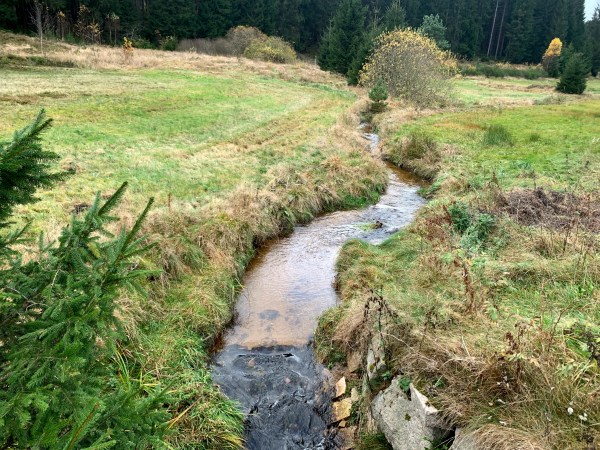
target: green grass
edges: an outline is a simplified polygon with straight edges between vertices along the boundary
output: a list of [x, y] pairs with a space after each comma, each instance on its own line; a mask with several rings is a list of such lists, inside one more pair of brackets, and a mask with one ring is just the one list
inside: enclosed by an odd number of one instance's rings
[[[231, 319], [241, 274], [258, 244], [282, 234], [301, 221], [307, 221], [323, 210], [359, 206], [375, 200], [386, 179], [384, 171], [362, 152], [363, 142], [353, 138], [357, 124], [346, 113], [357, 98], [352, 92], [309, 80], [327, 78], [316, 69], [290, 67], [288, 71], [305, 70], [303, 81], [287, 81], [266, 75], [272, 69], [252, 63], [257, 73], [248, 73], [232, 62], [222, 67], [205, 57], [210, 67], [203, 69], [144, 68], [98, 69], [30, 66], [29, 61], [10, 58], [9, 66], [0, 67], [0, 136], [6, 136], [28, 123], [43, 106], [55, 126], [44, 136], [44, 147], [62, 156], [61, 167], [73, 174], [53, 190], [39, 192], [40, 202], [18, 210], [15, 216], [33, 223], [32, 234], [44, 232], [47, 239], [55, 239], [76, 206], [91, 202], [96, 191], [111, 192], [127, 180], [131, 188], [118, 214], [127, 225], [152, 195], [157, 200], [144, 231], [156, 247], [140, 262], [144, 267], [161, 270], [161, 275], [147, 282], [148, 298], [124, 291], [119, 301], [120, 315], [129, 339], [123, 343], [123, 353], [131, 373], [144, 378], [150, 386], [159, 382], [170, 389], [168, 409], [173, 415], [168, 442], [176, 448], [233, 449], [242, 447], [243, 417], [233, 403], [223, 398], [210, 379], [210, 350]], [[159, 52], [143, 54], [147, 61], [160, 62], [165, 55]]]
[[[477, 179], [488, 177], [494, 172], [504, 187], [522, 186], [531, 188], [535, 183], [557, 188], [580, 186], [588, 190], [596, 190], [599, 173], [600, 153], [598, 141], [600, 134], [600, 101], [584, 101], [562, 105], [549, 105], [493, 111], [480, 111], [438, 114], [406, 124], [397, 129], [399, 135], [404, 136], [416, 131], [426, 133], [440, 144], [444, 144], [459, 149], [457, 155], [450, 155], [442, 169], [445, 175], [477, 183]], [[503, 129], [504, 140], [509, 139], [513, 145], [484, 145], [490, 127]], [[535, 174], [535, 178], [524, 176], [526, 172]]]
[[[567, 99], [572, 99], [577, 97], [562, 96], [555, 91], [557, 80], [543, 78], [545, 79], [530, 80], [517, 78], [497, 79], [490, 79], [479, 77], [464, 77], [454, 81], [455, 89], [453, 95], [455, 101], [468, 107], [481, 105], [496, 108], [506, 106], [529, 104], [559, 97]], [[589, 79], [586, 96], [598, 95], [600, 91], [600, 79]]]
[[24, 125], [42, 106], [54, 120], [54, 128], [46, 135], [47, 147], [62, 155], [65, 167], [75, 168], [76, 172], [61, 188], [43, 195], [44, 200], [33, 208], [31, 218], [43, 220], [51, 215], [54, 220], [65, 221], [74, 204], [90, 201], [95, 191], [113, 189], [126, 179], [131, 183], [134, 206], [139, 206], [150, 194], [157, 197], [159, 207], [166, 205], [170, 194], [172, 202], [195, 202], [201, 204], [218, 194], [231, 189], [245, 181], [265, 183], [267, 169], [283, 162], [305, 165], [325, 158], [311, 150], [312, 141], [324, 133], [353, 101], [353, 96], [345, 91], [327, 90], [250, 75], [225, 76], [201, 74], [190, 71], [103, 71], [29, 68], [26, 72], [19, 70], [1, 70], [0, 103], [0, 135], [7, 135], [16, 127]]
[[[555, 229], [550, 221], [529, 227], [506, 212], [504, 203], [514, 190], [540, 188], [572, 193], [597, 210], [600, 173], [600, 101], [585, 99], [558, 105], [543, 105], [499, 110], [491, 108], [434, 114], [397, 125], [387, 137], [388, 152], [399, 158], [409, 158], [408, 145], [417, 133], [428, 137], [442, 149], [434, 161], [437, 173], [431, 200], [411, 226], [377, 247], [353, 240], [345, 246], [338, 261], [338, 284], [343, 303], [323, 316], [317, 335], [317, 347], [326, 360], [342, 361], [355, 350], [346, 336], [362, 335], [353, 328], [373, 293], [381, 294], [389, 310], [383, 336], [392, 374], [410, 377], [455, 424], [477, 432], [485, 448], [585, 448], [587, 442], [600, 442], [600, 406], [595, 398], [600, 382], [596, 349], [600, 338], [600, 241], [597, 234], [577, 224]], [[416, 168], [427, 159], [420, 154], [413, 160], [395, 162]], [[525, 206], [536, 208], [530, 197], [524, 196]], [[578, 222], [578, 213], [571, 212], [572, 225]], [[579, 412], [569, 416], [568, 406]]]

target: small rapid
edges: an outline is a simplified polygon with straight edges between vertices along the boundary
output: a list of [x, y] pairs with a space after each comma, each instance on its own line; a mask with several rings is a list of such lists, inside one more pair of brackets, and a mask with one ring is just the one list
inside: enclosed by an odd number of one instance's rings
[[[425, 203], [417, 193], [420, 183], [415, 177], [388, 165], [389, 181], [388, 188], [377, 204], [361, 210], [343, 211], [323, 215], [307, 225], [296, 227], [291, 235], [274, 241], [260, 250], [249, 267], [243, 279], [244, 286], [236, 305], [236, 321], [224, 338], [224, 345], [214, 359], [213, 378], [228, 397], [238, 401], [248, 415], [246, 445], [249, 450], [335, 449], [338, 445], [335, 429], [331, 427], [330, 413], [332, 396], [329, 372], [314, 360], [312, 340], [319, 316], [338, 302], [334, 287], [336, 259], [342, 246], [350, 239], [360, 239], [377, 245], [411, 222], [417, 210]], [[379, 137], [374, 134], [365, 134], [371, 152], [377, 149]]]

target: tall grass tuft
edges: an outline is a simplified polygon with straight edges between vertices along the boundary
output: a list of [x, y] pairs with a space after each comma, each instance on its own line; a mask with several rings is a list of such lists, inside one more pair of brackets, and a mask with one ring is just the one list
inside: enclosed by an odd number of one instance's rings
[[412, 172], [418, 176], [428, 180], [433, 180], [436, 176], [439, 170], [439, 165], [441, 158], [439, 146], [433, 137], [423, 132], [413, 132], [396, 142], [391, 143], [388, 147], [388, 151], [385, 157], [387, 160], [404, 169]]
[[506, 127], [502, 125], [490, 125], [486, 130], [483, 137], [483, 142], [484, 146], [512, 146], [515, 144], [514, 137]]

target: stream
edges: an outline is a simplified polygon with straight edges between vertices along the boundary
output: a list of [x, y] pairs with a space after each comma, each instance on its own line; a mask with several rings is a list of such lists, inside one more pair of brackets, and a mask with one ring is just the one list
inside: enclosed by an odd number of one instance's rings
[[[260, 250], [249, 267], [243, 279], [244, 287], [237, 301], [235, 323], [225, 336], [223, 347], [214, 359], [213, 380], [229, 398], [237, 400], [248, 415], [246, 423], [246, 445], [249, 450], [336, 449], [338, 444], [335, 427], [330, 426], [332, 383], [329, 372], [314, 360], [312, 341], [318, 318], [324, 311], [336, 305], [337, 295], [333, 285], [336, 274], [335, 261], [343, 244], [350, 239], [358, 239], [377, 244], [410, 223], [416, 212], [425, 202], [417, 193], [420, 183], [415, 177], [388, 165], [389, 185], [377, 204], [361, 210], [335, 212], [321, 216], [306, 226], [297, 226], [291, 235], [274, 241]], [[378, 146], [379, 136], [365, 133], [371, 152]]]

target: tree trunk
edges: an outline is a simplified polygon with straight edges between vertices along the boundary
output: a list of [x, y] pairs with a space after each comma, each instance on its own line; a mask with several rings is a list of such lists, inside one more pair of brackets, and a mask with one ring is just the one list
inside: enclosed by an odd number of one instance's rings
[[490, 55], [493, 40], [495, 29], [500, 0], [497, 0], [496, 3], [495, 11], [493, 21], [492, 27], [490, 35], [488, 48], [487, 53], [488, 58]]
[[43, 5], [37, 0], [33, 1], [33, 7], [32, 20], [36, 28], [40, 41], [40, 51], [43, 55], [43, 34], [44, 32], [42, 16], [43, 12]]

